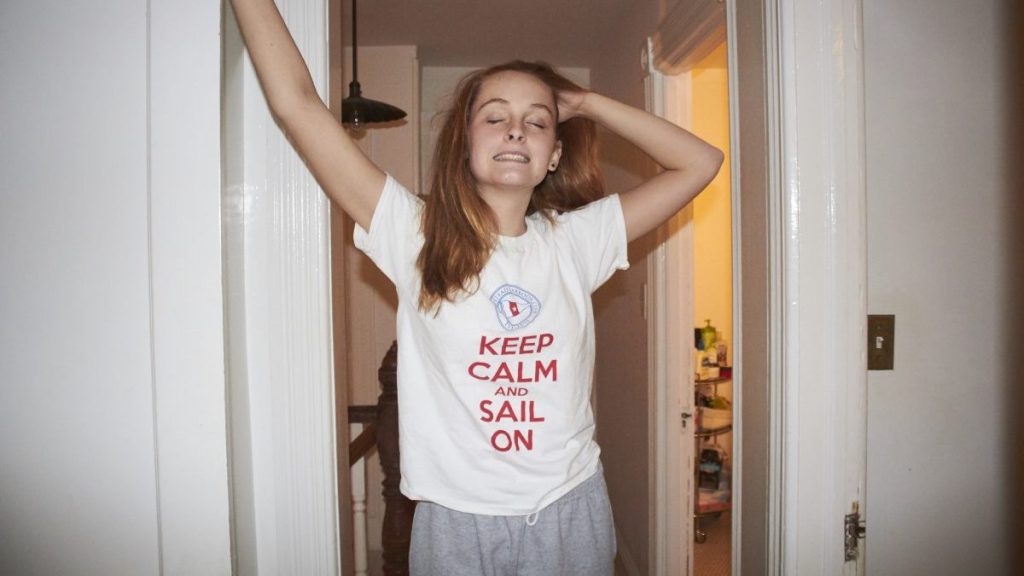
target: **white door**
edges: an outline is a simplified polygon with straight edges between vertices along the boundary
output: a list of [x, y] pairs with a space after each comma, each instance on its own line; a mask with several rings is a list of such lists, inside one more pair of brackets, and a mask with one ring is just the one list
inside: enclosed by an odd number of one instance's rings
[[[694, 495], [694, 430], [696, 426], [692, 374], [693, 321], [692, 244], [691, 208], [687, 207], [658, 230], [659, 244], [650, 257], [648, 282], [650, 306], [649, 324], [652, 359], [651, 373], [654, 381], [652, 403], [655, 432], [655, 523], [653, 567], [655, 575], [683, 575], [692, 573], [692, 558]], [[652, 69], [645, 81], [647, 107], [649, 111], [684, 127], [689, 127], [689, 73], [669, 78]]]
[[[728, 160], [720, 173], [705, 191], [660, 230], [660, 247], [652, 254], [651, 275], [653, 367], [656, 394], [653, 402], [660, 427], [657, 457], [666, 457], [665, 462], [658, 461], [658, 486], [666, 491], [658, 494], [665, 505], [658, 518], [664, 518], [665, 524], [659, 526], [664, 553], [658, 556], [668, 574], [685, 574], [702, 569], [692, 543], [703, 544], [707, 526], [715, 526], [732, 507], [732, 487], [717, 493], [717, 501], [708, 501], [702, 521], [695, 517], [701, 510], [696, 483], [696, 467], [702, 447], [717, 446], [727, 455], [725, 470], [734, 468], [733, 433], [726, 431], [696, 439], [698, 415], [697, 393], [734, 400], [733, 383], [727, 379], [695, 389], [694, 338], [693, 328], [707, 318], [715, 321], [721, 341], [731, 348], [734, 342], [731, 262], [735, 261], [730, 219], [732, 191]], [[694, 70], [668, 77], [653, 70], [647, 81], [649, 110], [697, 134], [725, 151], [728, 147], [728, 102], [726, 86], [725, 48], [724, 43], [696, 63]], [[711, 533], [726, 531], [731, 521]]]

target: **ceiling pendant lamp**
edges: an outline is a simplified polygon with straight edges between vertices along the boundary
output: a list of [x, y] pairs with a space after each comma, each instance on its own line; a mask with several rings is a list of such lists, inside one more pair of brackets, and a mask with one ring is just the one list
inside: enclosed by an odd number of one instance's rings
[[358, 127], [368, 124], [388, 122], [402, 119], [406, 116], [406, 112], [392, 105], [362, 97], [361, 90], [357, 75], [356, 0], [352, 0], [352, 80], [349, 86], [349, 96], [343, 99], [342, 106], [342, 123]]

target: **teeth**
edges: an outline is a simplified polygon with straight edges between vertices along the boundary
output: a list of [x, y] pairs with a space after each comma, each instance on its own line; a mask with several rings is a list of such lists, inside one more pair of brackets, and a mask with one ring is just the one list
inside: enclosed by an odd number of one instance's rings
[[499, 161], [510, 161], [522, 163], [529, 163], [529, 157], [523, 154], [519, 153], [502, 153], [494, 156], [494, 160]]

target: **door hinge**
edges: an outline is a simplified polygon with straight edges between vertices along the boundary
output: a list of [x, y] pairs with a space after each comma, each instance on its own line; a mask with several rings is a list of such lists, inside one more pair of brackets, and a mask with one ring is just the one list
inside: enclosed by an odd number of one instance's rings
[[859, 511], [859, 502], [854, 501], [852, 507], [852, 513], [845, 515], [845, 561], [848, 562], [857, 560], [859, 545], [859, 540], [864, 539], [866, 530], [865, 523], [861, 518]]

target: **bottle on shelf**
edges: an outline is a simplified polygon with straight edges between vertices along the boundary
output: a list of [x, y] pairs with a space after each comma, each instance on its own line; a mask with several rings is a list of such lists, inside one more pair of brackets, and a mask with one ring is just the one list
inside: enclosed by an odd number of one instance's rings
[[707, 350], [713, 350], [717, 339], [717, 331], [715, 327], [711, 325], [710, 319], [705, 320], [705, 325], [701, 330], [702, 349]]
[[698, 379], [706, 380], [719, 377], [719, 369], [718, 356], [716, 344], [717, 338], [717, 331], [715, 327], [711, 325], [710, 319], [705, 319], [706, 324], [701, 330], [701, 347], [702, 351], [699, 356], [698, 369]]

